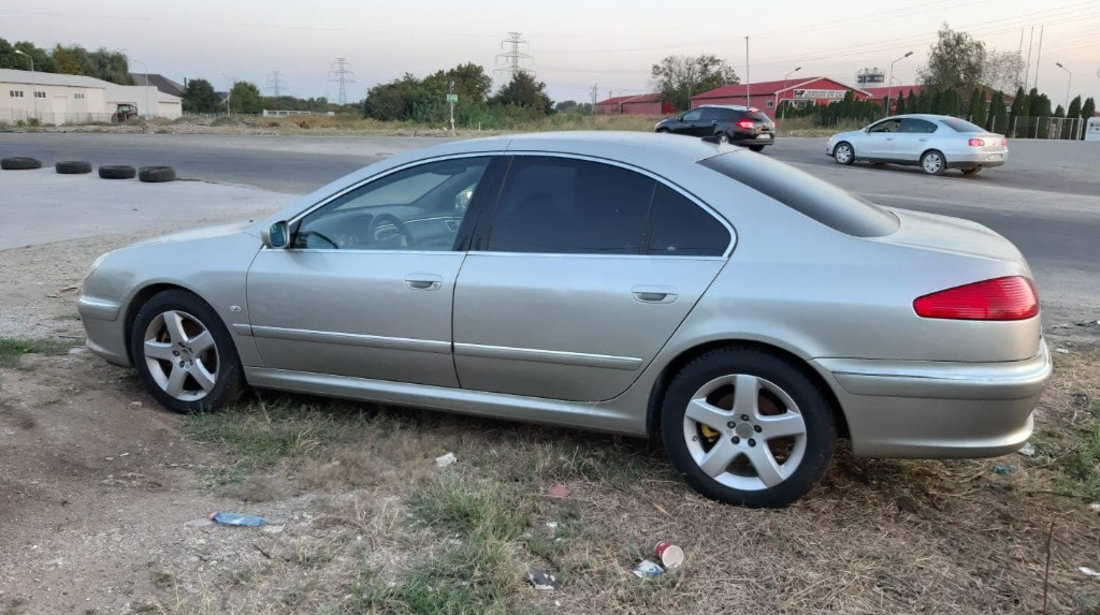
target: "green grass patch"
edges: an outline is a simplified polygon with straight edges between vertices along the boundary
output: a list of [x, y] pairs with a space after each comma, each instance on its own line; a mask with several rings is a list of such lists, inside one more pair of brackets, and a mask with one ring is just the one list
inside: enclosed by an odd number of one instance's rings
[[0, 338], [0, 368], [11, 368], [18, 367], [20, 359], [24, 354], [40, 354], [49, 356], [66, 355], [72, 344], [51, 340], [20, 338]]

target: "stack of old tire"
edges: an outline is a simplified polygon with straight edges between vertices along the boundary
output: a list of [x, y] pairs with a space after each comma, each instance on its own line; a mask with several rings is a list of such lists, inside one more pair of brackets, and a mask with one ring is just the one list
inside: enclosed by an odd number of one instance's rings
[[[138, 168], [128, 165], [101, 165], [98, 170], [99, 177], [105, 179], [131, 179], [137, 176], [140, 181], [152, 183], [174, 181], [177, 175], [171, 166], [146, 166]], [[28, 157], [10, 157], [0, 159], [0, 169], [7, 170], [22, 170], [39, 169], [42, 165], [41, 161]], [[56, 172], [60, 174], [86, 174], [92, 172], [93, 166], [91, 162], [80, 160], [58, 161], [55, 165]]]

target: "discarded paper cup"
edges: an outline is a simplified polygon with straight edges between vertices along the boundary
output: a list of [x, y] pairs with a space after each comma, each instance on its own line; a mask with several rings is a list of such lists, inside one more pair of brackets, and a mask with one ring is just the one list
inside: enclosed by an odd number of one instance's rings
[[662, 541], [657, 544], [655, 549], [657, 557], [666, 568], [677, 568], [681, 566], [684, 560], [684, 554], [682, 548], [667, 541]]

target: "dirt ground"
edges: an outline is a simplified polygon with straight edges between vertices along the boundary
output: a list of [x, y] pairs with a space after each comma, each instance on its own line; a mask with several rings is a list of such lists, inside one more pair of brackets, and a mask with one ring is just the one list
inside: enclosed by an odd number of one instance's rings
[[[291, 489], [284, 473], [250, 484], [248, 496], [202, 485], [203, 470], [224, 466], [223, 451], [184, 436], [183, 419], [161, 410], [139, 387], [133, 372], [110, 366], [85, 351], [74, 299], [84, 271], [98, 253], [134, 241], [130, 235], [100, 237], [0, 251], [0, 323], [4, 337], [49, 338], [72, 344], [66, 354], [24, 356], [18, 368], [0, 369], [0, 608], [0, 614], [65, 613], [129, 613], [314, 612], [320, 608], [309, 596], [345, 605], [335, 612], [360, 612], [342, 594], [363, 566], [343, 560], [367, 561], [392, 586], [410, 545], [394, 537], [405, 514], [399, 502], [434, 469], [431, 459], [448, 446], [463, 460], [481, 458], [480, 472], [511, 439], [526, 458], [575, 437], [570, 431], [538, 431], [531, 441], [521, 427], [461, 419], [448, 422], [427, 440], [414, 431], [386, 453], [393, 465], [367, 472], [393, 488], [350, 489], [329, 476], [353, 457], [336, 455], [304, 470]], [[717, 506], [691, 494], [662, 461], [636, 443], [612, 450], [602, 463], [664, 469], [621, 491], [579, 470], [571, 485], [578, 515], [608, 532], [592, 534], [602, 541], [616, 532], [640, 543], [649, 535], [667, 535], [687, 547], [700, 571], [658, 588], [684, 600], [703, 582], [727, 613], [756, 600], [754, 593], [786, 588], [765, 610], [791, 613], [812, 603], [829, 612], [1039, 612], [1048, 521], [1056, 520], [1048, 613], [1096, 613], [1100, 603], [1100, 580], [1087, 579], [1076, 566], [1100, 567], [1100, 516], [1087, 510], [1088, 501], [1043, 498], [1041, 485], [1023, 493], [990, 472], [995, 462], [1014, 467], [1020, 481], [1028, 475], [1024, 457], [950, 465], [866, 464], [842, 458], [815, 497], [782, 514]], [[553, 596], [525, 589], [545, 612], [674, 612], [681, 608], [654, 595], [635, 594], [636, 579], [625, 573], [629, 552], [592, 540], [574, 543], [578, 561], [618, 561], [610, 584], [613, 602], [582, 582]], [[702, 535], [684, 531], [677, 519], [697, 519], [746, 549], [776, 550], [805, 570], [751, 569], [751, 554], [707, 553]], [[1074, 363], [1043, 404], [1077, 416], [1072, 395], [1100, 395], [1099, 361]], [[207, 520], [208, 512], [243, 509], [269, 518], [260, 531], [217, 527]], [[1088, 350], [1096, 336], [1086, 328], [1050, 332], [1053, 345], [1072, 358]], [[977, 599], [934, 595], [933, 588], [954, 578]], [[554, 451], [546, 464], [549, 477], [564, 463]], [[595, 437], [590, 450], [608, 449], [609, 438]], [[391, 613], [384, 600], [363, 610]], [[325, 510], [340, 523], [317, 523]]]

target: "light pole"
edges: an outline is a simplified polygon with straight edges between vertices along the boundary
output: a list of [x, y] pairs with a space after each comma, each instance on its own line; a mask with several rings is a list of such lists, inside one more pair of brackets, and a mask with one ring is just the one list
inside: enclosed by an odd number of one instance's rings
[[36, 87], [36, 75], [34, 67], [33, 57], [30, 55], [16, 48], [13, 53], [27, 57], [30, 63], [32, 75], [32, 97], [33, 101], [32, 103], [34, 111], [34, 118], [38, 120], [37, 111], [37, 97], [35, 89]]
[[227, 94], [225, 102], [226, 104], [226, 114], [228, 118], [231, 115], [230, 108], [230, 100], [232, 89], [232, 78], [231, 78], [223, 72], [220, 72], [221, 75], [226, 78], [227, 82]]
[[[787, 81], [789, 76], [801, 70], [801, 66], [799, 66], [784, 75], [784, 91], [787, 87]], [[778, 107], [780, 103], [778, 98], [779, 94], [777, 92], [776, 97], [776, 106]], [[781, 119], [785, 119], [785, 108], [784, 106]]]
[[1069, 98], [1071, 86], [1072, 74], [1070, 70], [1065, 67], [1062, 63], [1056, 61], [1056, 66], [1066, 71], [1068, 75], [1067, 82], [1066, 96], [1065, 103], [1064, 112], [1068, 118], [1068, 112]]
[[144, 75], [146, 111], [145, 116], [147, 118], [151, 117], [150, 112], [149, 92], [148, 87], [149, 87], [147, 67], [145, 63], [139, 60], [133, 59], [128, 59], [129, 62], [133, 62], [141, 65], [143, 69], [143, 75]]
[[913, 51], [909, 51], [901, 57], [891, 62], [888, 83], [888, 95], [885, 110], [885, 116], [891, 115], [891, 108], [893, 72], [894, 65], [898, 62], [913, 55]]

